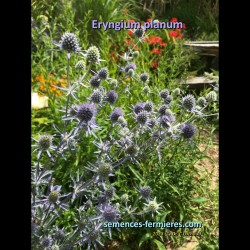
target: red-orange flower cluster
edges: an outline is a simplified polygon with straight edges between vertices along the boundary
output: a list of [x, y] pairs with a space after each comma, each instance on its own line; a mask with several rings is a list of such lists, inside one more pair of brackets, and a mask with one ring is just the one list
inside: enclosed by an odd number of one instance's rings
[[[178, 28], [177, 28], [174, 30], [169, 31], [169, 36], [172, 37], [178, 38], [182, 38], [183, 34], [182, 35], [182, 30]], [[173, 18], [169, 21], [172, 22], [178, 22], [178, 19], [177, 18]], [[186, 28], [186, 24], [184, 23], [182, 24], [183, 28]]]
[[62, 79], [58, 79], [53, 75], [55, 74], [49, 74], [47, 78], [44, 77], [44, 73], [43, 72], [39, 75], [35, 77], [35, 81], [36, 81], [41, 84], [40, 85], [39, 89], [43, 92], [46, 92], [48, 89], [52, 94], [53, 92], [56, 96], [60, 96], [62, 95], [61, 91], [57, 89], [54, 85], [58, 85], [63, 87], [67, 86], [66, 79], [66, 75], [62, 75], [61, 78]]
[[161, 55], [162, 53], [162, 49], [156, 48], [154, 48], [151, 52], [154, 54]]

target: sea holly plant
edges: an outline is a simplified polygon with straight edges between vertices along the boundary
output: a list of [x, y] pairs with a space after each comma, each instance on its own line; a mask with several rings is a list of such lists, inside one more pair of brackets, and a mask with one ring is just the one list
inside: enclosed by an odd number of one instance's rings
[[[128, 220], [142, 220], [146, 218], [154, 218], [162, 212], [166, 214], [166, 208], [163, 200], [155, 195], [153, 189], [147, 185], [147, 181], [140, 178], [140, 183], [137, 187], [137, 197], [135, 203], [127, 193], [121, 193], [114, 185], [116, 177], [120, 170], [137, 165], [146, 158], [156, 154], [161, 161], [161, 151], [177, 141], [181, 143], [195, 145], [195, 138], [197, 131], [196, 121], [207, 117], [206, 108], [212, 103], [217, 101], [217, 94], [213, 91], [197, 100], [192, 94], [183, 94], [179, 88], [173, 90], [169, 89], [160, 90], [156, 93], [151, 93], [149, 84], [150, 72], [141, 71], [139, 66], [133, 60], [135, 51], [131, 50], [128, 55], [131, 61], [124, 60], [124, 64], [118, 67], [118, 79], [111, 75], [108, 68], [103, 65], [99, 49], [93, 46], [81, 51], [78, 39], [72, 32], [63, 34], [60, 43], [54, 43], [61, 51], [65, 51], [67, 56], [67, 88], [60, 88], [65, 91], [65, 104], [62, 116], [62, 127], [54, 123], [54, 134], [50, 135], [46, 133], [34, 137], [34, 152], [37, 158], [32, 167], [32, 216], [31, 220], [32, 238], [33, 249], [75, 249], [82, 246], [86, 249], [97, 249], [105, 244], [105, 240], [113, 237], [114, 233], [123, 229], [115, 228], [111, 229], [104, 226], [108, 222], [116, 222]], [[76, 172], [69, 171], [69, 177], [66, 181], [67, 185], [60, 180], [55, 180], [54, 175], [58, 168], [59, 162], [75, 157], [82, 148], [88, 148], [88, 142], [95, 146], [96, 150], [92, 152], [92, 161], [85, 162]], [[72, 223], [71, 228], [65, 228], [58, 222], [68, 210], [78, 211]], [[119, 99], [125, 96], [128, 100], [133, 100], [134, 84], [141, 87], [141, 93], [137, 93], [139, 99], [126, 106]], [[70, 81], [70, 66], [81, 74], [80, 79]], [[70, 53], [75, 53], [79, 58], [77, 65], [70, 65]], [[139, 39], [143, 36], [144, 32], [138, 30], [133, 33]], [[126, 77], [133, 83], [125, 86], [121, 84]]]

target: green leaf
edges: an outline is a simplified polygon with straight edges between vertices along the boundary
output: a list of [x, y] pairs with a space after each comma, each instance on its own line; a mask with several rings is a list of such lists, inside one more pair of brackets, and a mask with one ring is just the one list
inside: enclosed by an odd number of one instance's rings
[[208, 199], [204, 197], [196, 197], [190, 200], [194, 202], [201, 203], [207, 201]]
[[167, 214], [171, 213], [173, 211], [167, 211], [163, 213], [162, 214], [157, 216], [157, 221], [162, 222], [164, 222]]
[[154, 239], [153, 242], [157, 245], [158, 249], [159, 250], [166, 250], [166, 248], [164, 244], [158, 240], [156, 239]]
[[172, 188], [173, 191], [180, 195], [180, 194], [176, 187], [175, 187], [170, 184], [165, 180], [164, 181], [165, 183]]
[[129, 167], [130, 169], [139, 180], [143, 183], [144, 182], [142, 176], [135, 170], [130, 166]]
[[44, 124], [51, 123], [54, 121], [52, 120], [51, 120], [46, 117], [41, 117], [43, 118], [34, 118], [33, 117], [32, 122], [36, 122], [40, 124]]
[[152, 238], [152, 235], [149, 233], [145, 233], [147, 234], [144, 234], [141, 238], [139, 242], [139, 246], [140, 248], [142, 244], [147, 240]]

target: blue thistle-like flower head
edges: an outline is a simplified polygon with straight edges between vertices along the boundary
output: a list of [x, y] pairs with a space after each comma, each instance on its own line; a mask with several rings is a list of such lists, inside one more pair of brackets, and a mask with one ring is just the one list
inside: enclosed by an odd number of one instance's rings
[[99, 89], [95, 89], [97, 90], [94, 90], [90, 97], [90, 100], [95, 103], [100, 103], [102, 100], [103, 95], [101, 91]]
[[114, 196], [115, 192], [115, 188], [113, 187], [108, 188], [106, 191], [105, 189], [105, 194], [108, 199], [110, 199]]
[[41, 240], [41, 244], [43, 248], [49, 248], [51, 246], [52, 242], [51, 238], [46, 236], [47, 237], [42, 238]]
[[120, 108], [115, 108], [113, 112], [111, 113], [110, 118], [112, 122], [117, 122], [117, 121], [120, 116], [124, 116], [124, 113], [122, 109]]
[[51, 135], [46, 135], [46, 134], [44, 135], [39, 135], [38, 144], [39, 149], [42, 150], [47, 150], [52, 146], [52, 142], [53, 138]]
[[98, 76], [101, 80], [102, 79], [106, 80], [108, 76], [109, 72], [107, 68], [105, 67], [106, 68], [101, 68], [98, 72]]
[[206, 99], [210, 102], [215, 102], [217, 99], [217, 93], [215, 91], [211, 91], [206, 95]]
[[86, 56], [88, 62], [91, 62], [98, 63], [100, 59], [100, 54], [99, 50], [96, 46], [92, 46], [88, 48]]
[[190, 124], [183, 124], [185, 125], [181, 127], [182, 136], [186, 139], [188, 139], [194, 136], [196, 132], [196, 127], [194, 125]]
[[110, 103], [110, 104], [114, 104], [118, 97], [118, 95], [114, 90], [110, 90], [112, 91], [107, 92], [106, 97], [106, 101]]
[[79, 49], [79, 44], [78, 39], [77, 39], [75, 34], [67, 32], [63, 34], [60, 42], [62, 49], [66, 50], [70, 53], [71, 52], [78, 52], [80, 48]]
[[92, 103], [87, 103], [89, 102], [85, 103], [78, 107], [76, 114], [76, 117], [81, 121], [89, 122], [94, 116], [96, 112], [96, 109], [94, 104]]
[[138, 58], [139, 56], [139, 51], [134, 51], [132, 54], [133, 59], [134, 58]]
[[188, 110], [188, 111], [192, 111], [195, 107], [196, 103], [195, 97], [194, 96], [189, 94], [189, 95], [186, 96], [182, 98], [182, 106]]
[[168, 105], [172, 102], [173, 98], [171, 95], [168, 95], [164, 100], [164, 102]]
[[169, 127], [174, 121], [175, 120], [173, 115], [167, 116], [168, 115], [164, 115], [160, 117], [160, 121], [159, 121], [162, 126], [166, 128], [170, 128]]
[[131, 68], [127, 71], [129, 72], [126, 74], [130, 77], [134, 76], [135, 71]]
[[147, 94], [150, 92], [150, 87], [147, 85], [143, 87], [143, 91], [146, 95]]
[[129, 69], [133, 69], [135, 72], [136, 68], [136, 65], [132, 62], [131, 62], [127, 64], [124, 69], [125, 72], [128, 73]]
[[159, 114], [161, 115], [165, 115], [166, 113], [167, 108], [168, 110], [168, 106], [165, 104], [164, 104], [161, 106], [160, 107], [158, 111]]
[[86, 65], [85, 61], [81, 60], [77, 62], [75, 66], [75, 68], [81, 70], [85, 70], [86, 69]]
[[154, 127], [156, 123], [156, 119], [152, 118], [150, 119], [149, 119], [148, 123], [148, 127], [153, 128]]
[[139, 102], [133, 106], [133, 110], [135, 114], [137, 114], [142, 111], [144, 110], [144, 103], [140, 102]]
[[107, 198], [105, 194], [101, 194], [98, 198], [98, 203], [101, 204], [106, 204], [107, 200]]
[[104, 208], [103, 214], [102, 215], [104, 220], [108, 222], [114, 222], [118, 220], [120, 214], [115, 207], [108, 205]]
[[162, 99], [166, 99], [167, 98], [169, 94], [169, 90], [165, 89], [163, 90], [159, 93], [159, 94]]
[[152, 112], [153, 110], [153, 103], [150, 101], [146, 101], [144, 104], [144, 110], [148, 112]]
[[140, 79], [142, 82], [146, 82], [147, 81], [149, 77], [148, 73], [143, 73], [140, 75]]
[[131, 155], [129, 156], [133, 156], [137, 155], [137, 154], [139, 151], [138, 145], [137, 147], [136, 144], [130, 144], [126, 149], [126, 154]]
[[65, 234], [63, 230], [61, 229], [59, 229], [55, 231], [55, 236], [54, 234], [55, 239], [60, 240], [64, 238], [65, 236]]
[[203, 97], [199, 97], [197, 101], [197, 104], [201, 107], [205, 107], [207, 103], [206, 99]]
[[112, 79], [110, 82], [110, 84], [113, 88], [117, 88], [118, 84], [118, 81], [116, 79]]
[[93, 76], [89, 81], [90, 85], [95, 88], [98, 88], [100, 86], [101, 78], [100, 80], [99, 76]]
[[108, 179], [108, 178], [112, 172], [112, 167], [107, 163], [103, 163], [105, 164], [100, 165], [97, 170], [98, 175], [100, 178], [100, 179], [104, 180]]
[[136, 121], [142, 125], [145, 125], [147, 123], [148, 119], [148, 112], [146, 111], [143, 111], [139, 112], [136, 116]]
[[175, 96], [179, 96], [181, 92], [180, 88], [177, 88], [173, 90], [173, 95]]
[[152, 190], [149, 186], [144, 186], [139, 189], [139, 190], [141, 197], [142, 197], [147, 200], [149, 199], [151, 194]]
[[141, 28], [137, 29], [134, 31], [134, 33], [138, 38], [139, 38], [143, 37], [144, 33], [144, 30]]
[[48, 199], [50, 203], [55, 204], [57, 202], [60, 195], [59, 191], [57, 190], [52, 191], [49, 195], [48, 198]]

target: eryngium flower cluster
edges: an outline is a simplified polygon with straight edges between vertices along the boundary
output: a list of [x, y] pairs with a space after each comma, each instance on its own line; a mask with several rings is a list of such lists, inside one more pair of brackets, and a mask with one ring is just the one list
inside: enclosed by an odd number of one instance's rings
[[144, 103], [140, 102], [136, 104], [135, 104], [133, 108], [134, 113], [137, 114], [142, 111], [144, 110]]
[[103, 96], [101, 91], [97, 89], [98, 90], [94, 90], [90, 97], [90, 100], [95, 103], [99, 103], [103, 100], [102, 99]]
[[92, 87], [97, 88], [100, 86], [101, 79], [97, 76], [93, 76], [90, 80], [89, 82]]
[[143, 111], [139, 112], [136, 116], [136, 121], [142, 125], [146, 124], [148, 120], [148, 112], [146, 111]]
[[181, 128], [182, 136], [186, 139], [188, 139], [194, 136], [196, 132], [196, 127], [194, 125], [190, 124], [184, 124]]
[[111, 113], [110, 118], [112, 122], [117, 122], [117, 121], [120, 116], [124, 116], [124, 113], [122, 109], [120, 108], [115, 108], [113, 112]]
[[77, 111], [76, 112], [76, 116], [75, 114], [76, 118], [77, 118], [81, 121], [88, 122], [93, 118], [96, 112], [96, 109], [94, 104], [92, 103], [87, 103], [89, 102], [85, 103], [78, 107]]
[[147, 200], [149, 199], [151, 194], [152, 190], [149, 186], [144, 186], [139, 189], [139, 190], [141, 197], [142, 197]]
[[114, 104], [118, 97], [118, 94], [113, 90], [109, 91], [106, 95], [106, 101], [110, 103], [110, 104]]
[[162, 104], [164, 105], [161, 105], [158, 111], [159, 114], [161, 115], [165, 115], [166, 113], [166, 109], [167, 111], [168, 107], [166, 104]]
[[96, 63], [99, 62], [100, 57], [100, 53], [97, 47], [95, 46], [90, 46], [92, 47], [88, 48], [86, 56], [88, 62], [92, 62]]
[[175, 121], [175, 117], [172, 115], [164, 115], [160, 117], [160, 121], [159, 121], [162, 126], [166, 128], [170, 128], [168, 127]]
[[108, 76], [109, 72], [107, 68], [106, 67], [101, 69], [98, 71], [98, 76], [101, 80], [102, 79], [106, 80]]
[[215, 91], [211, 91], [206, 95], [206, 99], [210, 102], [215, 102], [217, 99], [217, 93]]
[[165, 89], [163, 90], [159, 93], [159, 94], [162, 99], [163, 99], [167, 98], [169, 94], [169, 90]]
[[182, 98], [182, 106], [189, 111], [191, 111], [195, 108], [196, 102], [195, 98], [194, 96], [189, 94], [189, 95], [186, 96]]
[[118, 220], [120, 214], [115, 207], [108, 205], [104, 208], [103, 213], [102, 215], [104, 220], [108, 222], [114, 222]]
[[68, 51], [69, 52], [78, 52], [79, 50], [79, 44], [78, 39], [77, 39], [75, 34], [67, 32], [65, 33], [64, 33], [62, 37], [60, 42], [61, 46], [63, 49]]
[[134, 33], [138, 38], [141, 38], [144, 34], [144, 30], [141, 28], [137, 29], [134, 31]]
[[133, 69], [135, 71], [136, 69], [136, 65], [134, 63], [130, 62], [131, 63], [128, 63], [125, 67], [124, 71], [127, 73], [128, 73], [129, 69]]
[[148, 79], [149, 78], [148, 73], [143, 73], [140, 75], [140, 79], [142, 82], [146, 82]]
[[148, 112], [154, 111], [153, 110], [153, 103], [150, 101], [146, 101], [144, 104], [144, 110]]
[[206, 99], [203, 97], [199, 97], [197, 101], [197, 104], [201, 107], [205, 107], [207, 103]]
[[86, 65], [85, 61], [81, 60], [77, 62], [75, 66], [75, 68], [79, 69], [80, 70], [85, 70], [86, 66]]
[[39, 135], [38, 144], [39, 149], [42, 150], [46, 150], [50, 148], [52, 144], [53, 137], [50, 135]]

